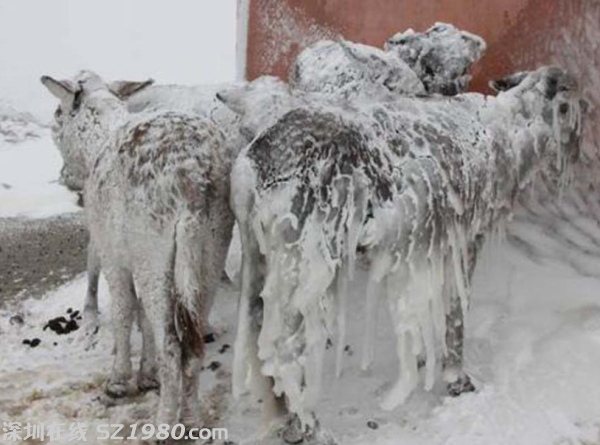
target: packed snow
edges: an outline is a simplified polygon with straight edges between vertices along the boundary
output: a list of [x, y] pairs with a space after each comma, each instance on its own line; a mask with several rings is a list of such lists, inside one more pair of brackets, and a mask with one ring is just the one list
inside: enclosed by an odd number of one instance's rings
[[[510, 227], [508, 241], [495, 249], [486, 248], [475, 275], [472, 305], [467, 327], [466, 365], [479, 390], [456, 399], [445, 396], [445, 388], [435, 387], [431, 394], [419, 389], [402, 407], [387, 413], [377, 406], [395, 378], [397, 366], [393, 351], [395, 347], [387, 311], [380, 311], [374, 367], [368, 372], [360, 371], [360, 355], [366, 271], [359, 261], [348, 301], [349, 329], [344, 349], [346, 366], [340, 379], [335, 376], [335, 345], [326, 352], [325, 377], [318, 414], [340, 443], [346, 444], [477, 445], [587, 445], [600, 444], [600, 384], [597, 371], [600, 366], [600, 306], [597, 299], [600, 271], [584, 275], [572, 267], [569, 259], [589, 257], [585, 250], [557, 244], [556, 236], [540, 230], [531, 213], [522, 213]], [[131, 386], [132, 395], [113, 406], [102, 394], [102, 386], [110, 373], [112, 341], [106, 283], [100, 283], [101, 325], [95, 349], [87, 350], [88, 341], [82, 328], [64, 337], [42, 329], [49, 319], [64, 314], [68, 308], [81, 310], [87, 285], [84, 277], [40, 299], [23, 302], [0, 313], [0, 327], [3, 347], [0, 353], [0, 415], [1, 421], [87, 423], [89, 444], [99, 443], [94, 430], [99, 423], [143, 424], [150, 421], [158, 398], [155, 393], [139, 394]], [[249, 396], [234, 404], [230, 396], [231, 348], [235, 330], [237, 290], [223, 283], [215, 302], [212, 322], [220, 336], [208, 348], [205, 364], [220, 363], [204, 370], [201, 376], [202, 415], [206, 426], [228, 427], [230, 441], [248, 443], [260, 420], [260, 407]], [[577, 213], [568, 213], [575, 225], [589, 227], [588, 234], [600, 238], [600, 231]], [[133, 336], [134, 357], [139, 359], [141, 339], [136, 331]], [[18, 313], [26, 320], [23, 326], [11, 324], [8, 319]], [[22, 344], [24, 339], [41, 338], [41, 344], [35, 348]], [[573, 233], [570, 238], [585, 245], [585, 235]], [[568, 230], [570, 224], [562, 222], [557, 229]], [[140, 442], [123, 440], [123, 444]]]

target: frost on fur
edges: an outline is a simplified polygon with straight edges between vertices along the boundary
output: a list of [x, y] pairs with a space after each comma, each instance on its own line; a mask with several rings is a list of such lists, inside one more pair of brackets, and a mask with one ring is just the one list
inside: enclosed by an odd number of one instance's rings
[[[253, 277], [253, 285], [242, 285], [242, 300], [262, 298], [262, 321], [256, 353], [262, 364], [260, 372], [274, 379], [274, 393], [287, 395], [288, 407], [307, 427], [315, 427], [314, 408], [318, 398], [326, 339], [338, 333], [343, 337], [343, 290], [353, 271], [357, 246], [364, 246], [370, 260], [367, 331], [373, 331], [374, 308], [379, 294], [386, 300], [396, 333], [400, 379], [382, 403], [387, 410], [405, 401], [420, 381], [417, 358], [425, 359], [425, 387], [430, 390], [436, 379], [440, 355], [451, 379], [457, 376], [462, 357], [462, 339], [445, 320], [458, 309], [461, 318], [468, 307], [470, 280], [482, 236], [493, 234], [512, 210], [517, 197], [539, 173], [559, 163], [563, 176], [578, 156], [581, 124], [579, 93], [574, 78], [559, 68], [545, 68], [529, 73], [497, 97], [468, 94], [453, 98], [398, 98], [392, 101], [365, 103], [353, 110], [329, 104], [299, 105], [261, 133], [236, 161], [232, 194], [233, 208], [248, 245], [258, 246], [243, 252], [264, 260], [248, 261], [243, 277]], [[370, 366], [372, 345], [366, 341], [364, 367]], [[241, 386], [250, 381], [239, 371], [234, 386]], [[253, 348], [234, 351], [248, 358]], [[259, 294], [255, 288], [263, 273], [264, 284]], [[460, 353], [452, 349], [460, 342]]]
[[286, 112], [301, 104], [306, 104], [309, 99], [301, 93], [297, 94], [290, 90], [287, 84], [276, 77], [270, 76], [262, 76], [252, 82], [239, 86], [220, 91], [216, 95], [217, 99], [227, 107], [241, 117], [237, 127], [240, 134], [250, 143], [259, 133], [273, 124]]

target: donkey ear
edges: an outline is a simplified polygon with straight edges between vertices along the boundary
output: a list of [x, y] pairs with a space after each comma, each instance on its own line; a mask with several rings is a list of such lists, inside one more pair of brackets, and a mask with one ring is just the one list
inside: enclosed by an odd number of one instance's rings
[[580, 107], [583, 114], [587, 114], [590, 109], [590, 106], [588, 101], [584, 99], [580, 99]]
[[497, 80], [491, 81], [489, 83], [490, 88], [496, 92], [501, 92], [509, 90], [519, 85], [528, 74], [528, 72], [518, 72]]
[[246, 113], [248, 106], [247, 95], [249, 94], [247, 89], [244, 85], [240, 87], [235, 87], [220, 91], [216, 93], [216, 98], [227, 107], [232, 111], [237, 114], [242, 115]]
[[337, 42], [340, 46], [348, 58], [356, 63], [360, 67], [364, 69], [365, 65], [369, 63], [369, 59], [363, 55], [358, 52], [349, 42], [342, 39], [339, 39]]
[[60, 100], [63, 105], [72, 105], [75, 99], [76, 94], [80, 91], [80, 87], [73, 83], [69, 81], [59, 81], [49, 76], [42, 76], [41, 79], [42, 84], [48, 89], [51, 94]]
[[124, 101], [134, 94], [146, 88], [154, 83], [154, 79], [149, 79], [141, 82], [133, 81], [116, 81], [109, 83], [108, 87], [110, 91]]

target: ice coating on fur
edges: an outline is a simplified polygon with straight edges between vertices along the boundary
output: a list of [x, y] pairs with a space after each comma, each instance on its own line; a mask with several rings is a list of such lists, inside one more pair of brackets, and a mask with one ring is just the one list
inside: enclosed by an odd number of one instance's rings
[[[210, 119], [173, 111], [160, 111], [130, 114], [125, 103], [115, 96], [98, 76], [92, 73], [84, 73], [76, 77], [74, 84], [80, 87], [79, 96], [64, 96], [60, 107], [71, 111], [59, 114], [60, 120], [54, 128], [55, 138], [63, 155], [77, 152], [82, 161], [82, 176], [91, 243], [98, 256], [112, 296], [112, 316], [115, 329], [115, 362], [107, 389], [112, 392], [121, 391], [131, 375], [130, 346], [130, 331], [138, 296], [144, 312], [143, 330], [144, 349], [138, 382], [155, 378], [157, 352], [160, 365], [161, 397], [156, 421], [168, 423], [180, 420], [197, 421], [199, 360], [203, 354], [203, 337], [206, 333], [211, 301], [222, 272], [234, 222], [229, 205], [229, 177], [233, 156], [225, 147], [225, 136]], [[181, 404], [181, 419], [176, 418]], [[154, 352], [154, 338], [159, 349]]]
[[433, 27], [422, 33], [418, 33], [411, 29], [397, 34], [388, 40], [385, 47], [387, 51], [394, 53], [412, 69], [423, 83], [428, 94], [439, 93], [445, 95], [454, 95], [467, 90], [471, 77], [468, 73], [470, 67], [482, 57], [486, 47], [485, 41], [478, 36], [458, 29], [451, 24], [437, 23]]
[[299, 105], [307, 104], [309, 97], [300, 92], [296, 93], [290, 90], [287, 84], [275, 76], [263, 76], [246, 84], [220, 91], [216, 95], [219, 101], [241, 117], [238, 126], [238, 130], [249, 142], [257, 136], [260, 132], [274, 124], [283, 114]]
[[[237, 126], [238, 116], [216, 99], [216, 93], [238, 87], [243, 84], [222, 84], [218, 85], [187, 86], [171, 85], [152, 85], [126, 98], [127, 110], [132, 113], [170, 111], [186, 113], [196, 115], [214, 122], [226, 137], [226, 146], [237, 154], [244, 143], [240, 140]], [[74, 190], [82, 190], [84, 173], [83, 159], [75, 155], [65, 156], [65, 164], [61, 173], [61, 182]], [[55, 127], [60, 124], [62, 109], [55, 122]], [[60, 134], [56, 130], [53, 135]], [[75, 148], [71, 151], [80, 152]], [[59, 140], [55, 142], [60, 146]]]
[[327, 105], [315, 105], [293, 109], [263, 133], [242, 153], [236, 164], [243, 166], [247, 176], [234, 183], [233, 196], [246, 196], [234, 203], [236, 216], [258, 243], [266, 265], [265, 283], [261, 295], [265, 307], [258, 351], [263, 373], [275, 380], [275, 393], [286, 393], [292, 412], [297, 413], [306, 425], [314, 425], [312, 415], [319, 392], [322, 357], [327, 337], [332, 335], [340, 300], [346, 266], [350, 267], [357, 245], [364, 246], [371, 260], [370, 292], [381, 291], [388, 304], [397, 337], [400, 379], [381, 404], [388, 410], [405, 401], [420, 381], [416, 357], [426, 358], [425, 387], [430, 389], [436, 379], [438, 358], [448, 352], [446, 318], [458, 300], [463, 312], [468, 308], [470, 278], [480, 237], [493, 232], [512, 211], [516, 199], [538, 174], [554, 163], [559, 150], [567, 163], [576, 159], [580, 143], [579, 98], [568, 74], [557, 68], [542, 68], [529, 74], [519, 85], [495, 98], [472, 94], [452, 98], [400, 98], [389, 102], [365, 103], [355, 110]]
[[386, 52], [376, 47], [345, 41], [336, 42], [328, 40], [324, 40], [316, 43], [303, 50], [296, 58], [290, 72], [290, 86], [306, 92], [315, 93], [331, 94], [348, 99], [355, 99], [361, 97], [369, 97], [383, 93], [392, 93], [400, 95], [411, 95], [424, 93], [425, 89], [422, 83], [415, 73], [406, 63], [391, 52]]
[[[334, 325], [334, 295], [329, 290], [343, 261], [348, 262], [357, 246], [360, 224], [366, 218], [368, 200], [380, 200], [391, 193], [392, 182], [388, 179], [381, 180], [375, 170], [383, 168], [391, 175], [392, 167], [382, 153], [368, 151], [369, 135], [362, 134], [350, 122], [347, 127], [332, 112], [299, 109], [286, 114], [279, 123], [262, 134], [245, 154], [256, 168], [255, 214], [252, 223], [261, 252], [266, 257], [268, 274], [261, 296], [264, 302], [264, 318], [259, 340], [259, 357], [264, 361], [263, 372], [275, 378], [275, 392], [285, 392], [289, 399], [292, 412], [299, 413], [306, 423], [312, 422], [308, 410], [313, 409], [318, 397], [325, 342]], [[321, 126], [317, 131], [305, 139], [306, 130]], [[286, 178], [282, 188], [278, 184], [282, 178]], [[378, 194], [371, 199], [369, 193]]]
[[192, 86], [170, 85], [153, 85], [128, 98], [127, 105], [129, 112], [134, 113], [153, 111], [177, 111], [197, 115], [210, 120], [217, 124], [229, 139], [230, 134], [237, 136], [237, 124], [238, 116], [220, 102], [215, 96], [218, 92], [242, 86], [244, 83], [233, 83], [231, 84], [223, 84]]

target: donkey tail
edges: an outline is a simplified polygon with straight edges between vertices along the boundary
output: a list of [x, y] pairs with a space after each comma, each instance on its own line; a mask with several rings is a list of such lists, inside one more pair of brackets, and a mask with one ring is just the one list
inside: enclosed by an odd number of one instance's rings
[[204, 355], [204, 337], [208, 330], [208, 318], [209, 298], [207, 286], [201, 270], [202, 264], [201, 260], [202, 252], [201, 245], [198, 241], [197, 223], [187, 218], [181, 218], [175, 226], [174, 241], [171, 272], [173, 284], [172, 288], [174, 303], [174, 318], [176, 334], [182, 346], [182, 350], [185, 356], [193, 355], [200, 358]]

